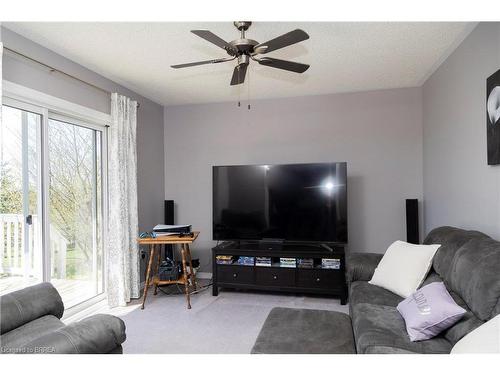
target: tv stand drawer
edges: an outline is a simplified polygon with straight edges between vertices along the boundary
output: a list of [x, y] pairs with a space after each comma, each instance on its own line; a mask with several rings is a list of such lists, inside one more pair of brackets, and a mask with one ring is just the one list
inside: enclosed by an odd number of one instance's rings
[[223, 283], [242, 284], [250, 284], [254, 283], [253, 267], [249, 266], [239, 266], [221, 265], [217, 266], [218, 281]]
[[308, 288], [331, 289], [336, 288], [343, 283], [343, 279], [342, 274], [340, 270], [311, 269], [300, 269], [298, 276], [297, 287]]
[[256, 267], [256, 284], [270, 286], [293, 287], [295, 286], [295, 268], [272, 268]]

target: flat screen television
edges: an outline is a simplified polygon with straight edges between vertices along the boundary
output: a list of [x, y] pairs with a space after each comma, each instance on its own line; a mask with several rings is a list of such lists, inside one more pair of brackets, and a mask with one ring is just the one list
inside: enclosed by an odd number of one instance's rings
[[254, 240], [277, 239], [286, 241], [347, 243], [347, 164], [343, 162], [328, 163], [261, 165], [213, 166], [213, 240]]

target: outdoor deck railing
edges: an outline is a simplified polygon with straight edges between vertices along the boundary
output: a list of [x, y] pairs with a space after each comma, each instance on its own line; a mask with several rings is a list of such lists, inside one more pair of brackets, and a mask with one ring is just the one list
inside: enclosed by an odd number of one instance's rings
[[[35, 214], [32, 219], [32, 224], [28, 226], [28, 236], [24, 235], [26, 223], [24, 215], [12, 214], [0, 214], [0, 274], [19, 275], [39, 275], [42, 270], [41, 233], [39, 222]], [[50, 230], [51, 258], [51, 262], [53, 273], [55, 277], [66, 278], [66, 262], [67, 242], [57, 229], [51, 226]], [[27, 236], [29, 243], [24, 243]]]

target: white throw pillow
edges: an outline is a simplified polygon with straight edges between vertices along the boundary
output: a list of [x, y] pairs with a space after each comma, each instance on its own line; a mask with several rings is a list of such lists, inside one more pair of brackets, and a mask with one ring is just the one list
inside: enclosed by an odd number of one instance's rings
[[377, 267], [372, 278], [369, 283], [386, 289], [405, 298], [409, 297], [413, 293], [420, 287], [431, 267], [433, 258], [440, 245], [436, 244], [430, 245], [420, 245], [412, 244], [402, 241], [396, 241], [390, 245]]
[[457, 342], [451, 350], [451, 354], [483, 353], [500, 353], [500, 315], [497, 315], [474, 330], [469, 333]]

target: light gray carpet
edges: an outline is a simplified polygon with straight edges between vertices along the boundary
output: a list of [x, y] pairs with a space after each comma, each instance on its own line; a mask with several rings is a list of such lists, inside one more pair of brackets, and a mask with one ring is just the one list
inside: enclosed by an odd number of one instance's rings
[[339, 299], [309, 296], [299, 296], [291, 294], [276, 294], [260, 292], [239, 292], [222, 289], [217, 297], [212, 297], [211, 288], [191, 297], [192, 310], [187, 310], [185, 296], [181, 295], [168, 296], [160, 292], [155, 296], [149, 293], [144, 310], [140, 310], [140, 301], [135, 301], [125, 308], [97, 311], [101, 313], [111, 313], [120, 317], [125, 321], [127, 338], [123, 346], [124, 353], [239, 353], [244, 354], [250, 352], [269, 312], [275, 307], [288, 307], [348, 312], [348, 307], [340, 305]]
[[308, 309], [295, 309], [276, 307], [269, 314], [251, 352], [257, 354], [356, 354], [355, 345], [350, 316], [342, 312]]

